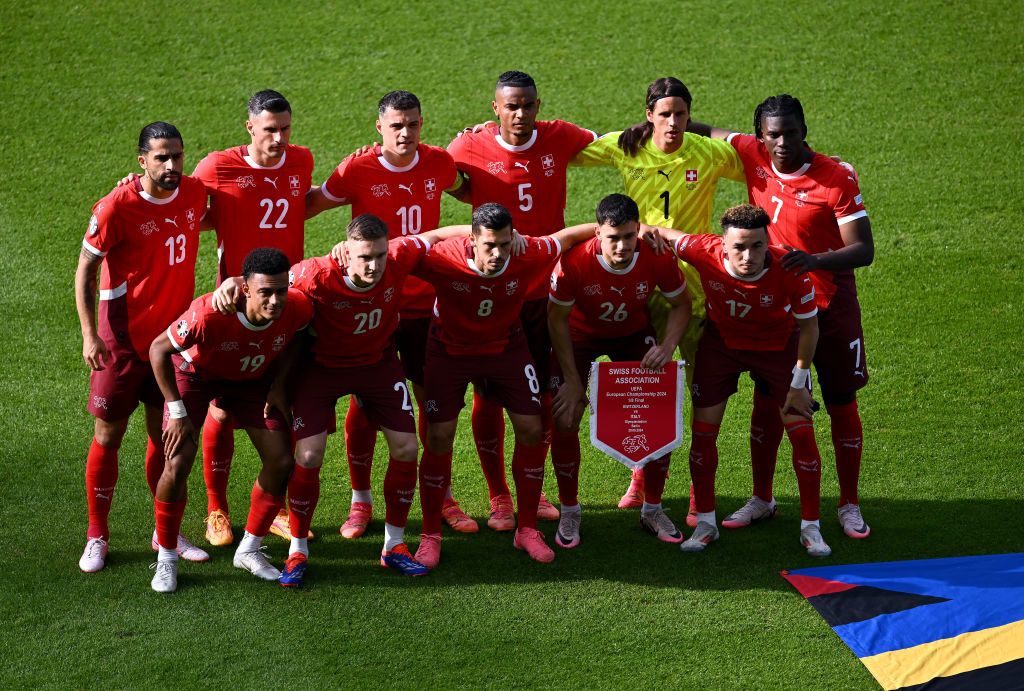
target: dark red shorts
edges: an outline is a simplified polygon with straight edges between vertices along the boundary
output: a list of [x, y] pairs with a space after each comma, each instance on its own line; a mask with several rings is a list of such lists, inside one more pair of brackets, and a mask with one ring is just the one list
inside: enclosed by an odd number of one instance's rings
[[[624, 361], [641, 361], [653, 345], [657, 345], [653, 327], [649, 326], [647, 328], [630, 335], [612, 339], [573, 341], [573, 355], [576, 368], [585, 389], [588, 385], [592, 362], [605, 355], [613, 362]], [[550, 391], [557, 391], [564, 381], [561, 367], [553, 351], [550, 356]]]
[[[271, 407], [268, 417], [264, 416], [267, 394], [273, 379], [267, 377], [247, 381], [205, 380], [177, 371], [176, 382], [188, 415], [194, 427], [199, 430], [206, 418], [208, 406], [212, 402], [218, 407], [228, 412], [238, 428], [287, 432], [289, 428], [287, 421], [281, 411]], [[166, 425], [167, 413], [165, 405], [164, 417]]]
[[403, 317], [399, 322], [395, 336], [395, 341], [405, 376], [409, 380], [418, 385], [424, 385], [424, 371], [426, 356], [426, 346], [431, 321], [430, 317], [408, 319]]
[[868, 375], [860, 308], [855, 289], [837, 291], [828, 309], [818, 311], [819, 338], [813, 362], [818, 382], [824, 399], [828, 400], [835, 394], [853, 393], [867, 385]]
[[159, 407], [163, 405], [164, 398], [159, 389], [149, 362], [142, 361], [134, 351], [114, 341], [106, 341], [109, 357], [104, 370], [90, 372], [90, 394], [87, 410], [96, 417], [106, 421], [115, 421], [124, 419], [130, 416], [140, 402]]
[[334, 431], [335, 409], [338, 398], [353, 393], [371, 421], [381, 427], [401, 432], [415, 433], [411, 393], [407, 385], [401, 363], [393, 350], [388, 350], [377, 364], [349, 367], [331, 368], [314, 361], [302, 366], [298, 372], [293, 405], [293, 430], [296, 440]]
[[544, 391], [548, 390], [548, 384], [550, 377], [550, 371], [549, 366], [551, 350], [551, 343], [547, 323], [548, 305], [549, 301], [546, 293], [543, 298], [524, 302], [520, 315], [520, 320], [530, 354], [536, 367], [538, 378]]
[[748, 372], [757, 385], [759, 391], [776, 401], [781, 409], [784, 404], [789, 391], [797, 353], [798, 334], [795, 330], [785, 349], [778, 351], [760, 351], [731, 349], [725, 344], [713, 323], [708, 319], [697, 348], [691, 392], [694, 408], [712, 407], [726, 400], [736, 392], [740, 373]]
[[485, 396], [499, 402], [510, 412], [523, 415], [541, 415], [540, 393], [542, 387], [523, 334], [517, 331], [503, 352], [494, 354], [455, 356], [448, 353], [433, 331], [427, 345], [425, 410], [429, 422], [446, 422], [456, 419], [464, 404], [465, 394], [468, 384], [472, 382]]

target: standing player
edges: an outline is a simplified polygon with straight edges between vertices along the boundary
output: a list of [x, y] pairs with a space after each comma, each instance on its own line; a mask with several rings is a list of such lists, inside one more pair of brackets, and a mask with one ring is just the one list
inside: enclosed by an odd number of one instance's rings
[[808, 276], [798, 277], [782, 266], [785, 249], [768, 245], [768, 214], [758, 206], [742, 205], [727, 209], [721, 220], [723, 235], [688, 235], [672, 230], [664, 231], [678, 257], [698, 272], [704, 288], [708, 320], [698, 345], [691, 393], [694, 404], [690, 459], [698, 522], [693, 534], [681, 546], [682, 551], [699, 552], [719, 537], [715, 511], [714, 480], [718, 462], [717, 438], [729, 396], [736, 392], [739, 375], [746, 371], [774, 403], [793, 447], [793, 463], [799, 487], [802, 514], [800, 540], [811, 556], [827, 556], [832, 552], [821, 536], [819, 518], [820, 490], [820, 459], [813, 431], [809, 368], [818, 336], [814, 285]]
[[281, 575], [260, 550], [262, 540], [284, 503], [288, 479], [294, 465], [286, 421], [282, 413], [288, 410], [283, 384], [296, 348], [291, 343], [312, 317], [312, 304], [303, 294], [288, 289], [288, 258], [273, 248], [259, 248], [249, 253], [243, 263], [242, 297], [235, 314], [222, 314], [213, 307], [211, 293], [196, 299], [186, 311], [151, 343], [150, 356], [156, 378], [165, 399], [164, 450], [168, 461], [158, 484], [154, 505], [160, 549], [151, 586], [157, 592], [175, 592], [177, 585], [177, 555], [172, 546], [187, 503], [187, 481], [196, 455], [199, 429], [210, 402], [217, 399], [219, 408], [229, 412], [247, 432], [262, 460], [262, 469], [252, 489], [250, 510], [245, 531], [234, 556], [233, 564], [265, 580], [276, 580]]
[[[437, 228], [439, 223], [441, 194], [455, 183], [457, 172], [451, 156], [441, 148], [420, 143], [423, 120], [419, 98], [407, 91], [393, 91], [383, 96], [378, 105], [377, 129], [383, 144], [343, 160], [321, 187], [311, 189], [307, 199], [307, 218], [342, 204], [352, 203], [352, 215], [373, 214], [387, 223], [390, 239], [414, 235]], [[377, 429], [354, 400], [349, 406], [345, 424], [346, 449], [353, 491], [351, 510], [339, 532], [347, 539], [363, 535], [372, 517], [371, 468]], [[406, 376], [412, 382], [417, 403], [423, 405], [423, 371], [427, 334], [434, 297], [434, 290], [423, 281], [411, 276], [404, 284], [396, 345]], [[476, 532], [478, 526], [453, 503], [445, 512], [454, 528], [465, 532]]]
[[[541, 237], [565, 227], [564, 212], [566, 201], [566, 167], [575, 155], [596, 139], [595, 133], [564, 121], [536, 121], [541, 104], [534, 79], [524, 72], [508, 71], [500, 75], [496, 84], [492, 108], [499, 121], [498, 127], [484, 127], [458, 137], [447, 147], [460, 172], [461, 184], [452, 194], [476, 208], [487, 202], [499, 203], [511, 212], [514, 228], [523, 235]], [[511, 498], [505, 477], [504, 458], [504, 416], [500, 406], [475, 392], [472, 413], [473, 434], [490, 495], [491, 509], [488, 526], [496, 530], [511, 530], [515, 527]], [[546, 439], [550, 438], [550, 401], [548, 364], [551, 345], [547, 328], [547, 281], [545, 277], [530, 288], [520, 318], [542, 387], [543, 415]], [[542, 519], [557, 520], [559, 514], [542, 493], [537, 515]]]
[[[605, 134], [575, 157], [573, 163], [585, 166], [613, 166], [621, 173], [626, 194], [638, 202], [642, 223], [684, 229], [691, 232], [709, 233], [714, 194], [720, 178], [743, 181], [743, 167], [735, 151], [725, 143], [686, 131], [690, 116], [692, 98], [686, 86], [673, 76], [653, 81], [646, 91], [646, 121], [623, 131]], [[684, 264], [683, 268], [692, 297], [693, 314], [679, 347], [688, 364], [687, 375], [692, 382], [692, 365], [704, 316], [704, 298], [696, 272]], [[636, 507], [642, 503], [644, 494], [642, 474], [634, 472], [632, 482], [619, 504], [620, 508]], [[656, 324], [664, 320], [655, 304], [654, 320]]]
[[[782, 260], [784, 266], [802, 275], [806, 271], [815, 285], [820, 337], [813, 361], [830, 421], [840, 491], [838, 517], [847, 537], [866, 538], [871, 532], [860, 512], [858, 490], [863, 441], [862, 426], [857, 404], [857, 391], [867, 385], [868, 375], [859, 304], [853, 270], [870, 264], [875, 256], [871, 228], [854, 173], [831, 158], [814, 152], [805, 144], [807, 129], [800, 100], [786, 94], [766, 98], [754, 111], [754, 137], [709, 127], [711, 136], [725, 139], [736, 149], [744, 163], [750, 200], [773, 214], [768, 229], [772, 243], [792, 250]], [[782, 429], [767, 398], [755, 390], [751, 440], [755, 491], [747, 504], [722, 522], [725, 527], [742, 527], [775, 514], [772, 483]]]
[[315, 309], [313, 359], [301, 365], [296, 377], [293, 434], [296, 439], [296, 467], [288, 489], [292, 545], [282, 585], [300, 585], [308, 556], [308, 524], [319, 497], [319, 475], [337, 399], [346, 395], [357, 396], [369, 419], [382, 430], [391, 454], [384, 481], [386, 514], [385, 541], [380, 560], [381, 564], [409, 575], [424, 575], [428, 569], [414, 561], [405, 544], [404, 532], [416, 485], [416, 456], [418, 448], [410, 394], [394, 346], [403, 286], [411, 270], [419, 264], [432, 242], [468, 233], [467, 225], [445, 228], [388, 242], [388, 228], [380, 218], [367, 214], [355, 217], [348, 226], [344, 243], [345, 269], [340, 268], [332, 257], [311, 258], [292, 267], [292, 285], [310, 297]]
[[[581, 512], [577, 497], [580, 460], [579, 422], [587, 402], [585, 381], [593, 361], [605, 354], [615, 361], [637, 361], [656, 371], [670, 361], [692, 311], [684, 277], [672, 255], [638, 247], [639, 211], [635, 201], [622, 194], [605, 196], [596, 209], [598, 227], [595, 237], [563, 254], [551, 277], [550, 304], [548, 320], [552, 343], [552, 382], [556, 392], [553, 405], [555, 422], [551, 453], [559, 490], [561, 517], [555, 540], [560, 547], [573, 548], [579, 544]], [[642, 526], [664, 542], [682, 543], [683, 537], [661, 507], [661, 497], [670, 464], [670, 454], [648, 462], [643, 469], [646, 493], [640, 520]], [[671, 305], [663, 339], [658, 345], [650, 321], [649, 300], [656, 286]]]
[[415, 272], [436, 287], [437, 301], [427, 349], [425, 406], [429, 424], [420, 469], [420, 493], [423, 512], [423, 536], [415, 560], [433, 569], [439, 563], [441, 542], [440, 523], [445, 490], [450, 484], [452, 453], [459, 411], [463, 406], [466, 387], [470, 382], [489, 391], [505, 406], [516, 435], [512, 465], [519, 515], [514, 545], [538, 561], [551, 562], [555, 556], [536, 527], [537, 507], [542, 487], [546, 452], [541, 425], [541, 387], [518, 317], [530, 287], [539, 276], [548, 276], [563, 247], [577, 243], [593, 233], [593, 224], [566, 229], [547, 237], [527, 238], [527, 251], [520, 256], [510, 256], [513, 234], [511, 214], [499, 204], [483, 204], [473, 212], [472, 238], [447, 240], [434, 246]]
[[[137, 157], [144, 174], [129, 184], [117, 187], [94, 205], [75, 276], [76, 305], [82, 331], [84, 360], [91, 369], [89, 412], [96, 418], [93, 438], [86, 462], [85, 474], [89, 520], [87, 543], [78, 565], [84, 573], [103, 569], [108, 551], [109, 532], [108, 517], [118, 473], [118, 454], [130, 417], [140, 401], [145, 404], [147, 433], [146, 478], [153, 493], [164, 464], [161, 439], [161, 398], [149, 364], [149, 344], [190, 302], [194, 289], [194, 271], [201, 222], [206, 209], [206, 190], [200, 181], [182, 175], [183, 141], [177, 128], [167, 122], [154, 122], [141, 129]], [[184, 559], [203, 561], [209, 556], [181, 536], [177, 536], [176, 548]], [[100, 303], [97, 326], [96, 293], [96, 272], [102, 262], [104, 268], [99, 291]]]

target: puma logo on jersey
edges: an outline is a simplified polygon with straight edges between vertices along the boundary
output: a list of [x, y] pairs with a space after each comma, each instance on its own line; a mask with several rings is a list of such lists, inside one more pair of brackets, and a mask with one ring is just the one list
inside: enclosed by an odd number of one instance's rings
[[275, 189], [276, 190], [277, 189], [276, 184], [277, 186], [277, 178], [271, 178], [265, 175], [264, 180], [264, 181], [272, 185]]
[[666, 180], [670, 180], [670, 174], [664, 171], [658, 169], [657, 174], [664, 176]]
[[748, 292], [739, 290], [740, 289], [733, 288], [733, 291], [743, 299], [747, 299], [747, 293]]
[[528, 173], [529, 172], [528, 167], [528, 162], [519, 161], [515, 161], [513, 164], [514, 167], [521, 168]]
[[491, 294], [493, 290], [493, 286], [491, 286], [479, 285], [480, 289], [485, 291]]
[[624, 288], [614, 287], [616, 286], [610, 286], [610, 290], [611, 290], [617, 293], [621, 298], [622, 294], [623, 296]]
[[177, 227], [176, 217], [168, 218], [165, 217], [164, 221], [169, 224], [173, 225], [176, 229]]
[[531, 396], [531, 401], [533, 401], [537, 403], [537, 405], [541, 405], [541, 401], [540, 401], [539, 397], [535, 396]]
[[261, 349], [262, 343], [262, 341], [251, 342], [251, 340], [248, 344], [248, 345], [257, 349]]
[[407, 191], [411, 196], [413, 193], [413, 183], [409, 183], [408, 185], [398, 184], [398, 188]]

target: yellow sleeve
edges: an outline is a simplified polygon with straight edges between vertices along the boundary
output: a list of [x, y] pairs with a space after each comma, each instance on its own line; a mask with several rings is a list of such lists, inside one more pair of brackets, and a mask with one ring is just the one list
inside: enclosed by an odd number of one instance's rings
[[608, 166], [619, 168], [623, 153], [617, 143], [620, 132], [610, 132], [600, 137], [578, 153], [570, 162], [571, 165], [577, 165], [585, 167]]
[[713, 139], [711, 141], [715, 150], [715, 157], [721, 172], [721, 176], [739, 182], [745, 182], [745, 177], [743, 164], [736, 149], [729, 143], [723, 140]]

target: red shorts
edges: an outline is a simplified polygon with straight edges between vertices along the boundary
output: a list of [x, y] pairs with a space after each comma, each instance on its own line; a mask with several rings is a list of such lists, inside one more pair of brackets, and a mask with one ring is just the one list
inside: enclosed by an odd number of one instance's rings
[[860, 309], [855, 288], [839, 290], [833, 298], [828, 309], [818, 311], [819, 338], [813, 362], [823, 397], [826, 401], [836, 394], [852, 393], [866, 386], [868, 378]]
[[547, 390], [551, 371], [549, 367], [551, 351], [551, 343], [547, 323], [548, 305], [549, 301], [546, 293], [543, 298], [524, 302], [520, 315], [520, 320], [530, 354], [537, 371], [538, 379], [541, 383], [542, 390]]
[[760, 351], [732, 349], [725, 344], [713, 322], [708, 319], [697, 348], [691, 392], [694, 408], [712, 407], [726, 400], [737, 391], [739, 376], [742, 372], [749, 372], [759, 391], [776, 401], [781, 409], [784, 404], [789, 391], [797, 353], [798, 334], [795, 330], [785, 349], [778, 351]]
[[[207, 380], [176, 371], [176, 383], [187, 413], [195, 428], [199, 429], [205, 421], [208, 407], [211, 402], [218, 407], [230, 413], [238, 428], [287, 432], [289, 426], [282, 412], [272, 407], [268, 417], [264, 416], [265, 404], [272, 379], [267, 377], [247, 381]], [[165, 405], [164, 419], [166, 425], [167, 413]]]
[[293, 406], [293, 430], [295, 439], [303, 439], [326, 432], [333, 432], [337, 399], [353, 393], [371, 421], [381, 427], [405, 433], [415, 433], [411, 394], [407, 386], [401, 363], [393, 350], [388, 350], [377, 364], [332, 368], [313, 361], [303, 366], [298, 373]]
[[461, 356], [449, 355], [433, 329], [427, 345], [426, 370], [426, 414], [429, 422], [446, 422], [456, 419], [464, 404], [466, 388], [471, 381], [484, 395], [498, 401], [510, 412], [523, 415], [541, 415], [541, 386], [523, 334], [517, 331], [502, 353]]
[[[576, 368], [585, 389], [588, 385], [592, 363], [604, 354], [612, 361], [641, 361], [653, 345], [657, 344], [653, 327], [649, 326], [645, 329], [619, 338], [579, 341], [573, 341], [573, 355]], [[561, 367], [553, 350], [550, 356], [550, 391], [556, 391], [564, 381]]]
[[134, 351], [114, 341], [105, 341], [109, 354], [108, 360], [103, 370], [92, 370], [90, 377], [90, 396], [87, 409], [93, 416], [106, 421], [115, 421], [124, 419], [130, 416], [140, 402], [158, 407], [163, 405], [164, 398], [156, 382], [150, 363], [141, 360]]
[[395, 336], [395, 341], [406, 379], [420, 385], [424, 385], [424, 372], [426, 353], [426, 345], [431, 321], [429, 317], [407, 319], [403, 317], [399, 322]]

